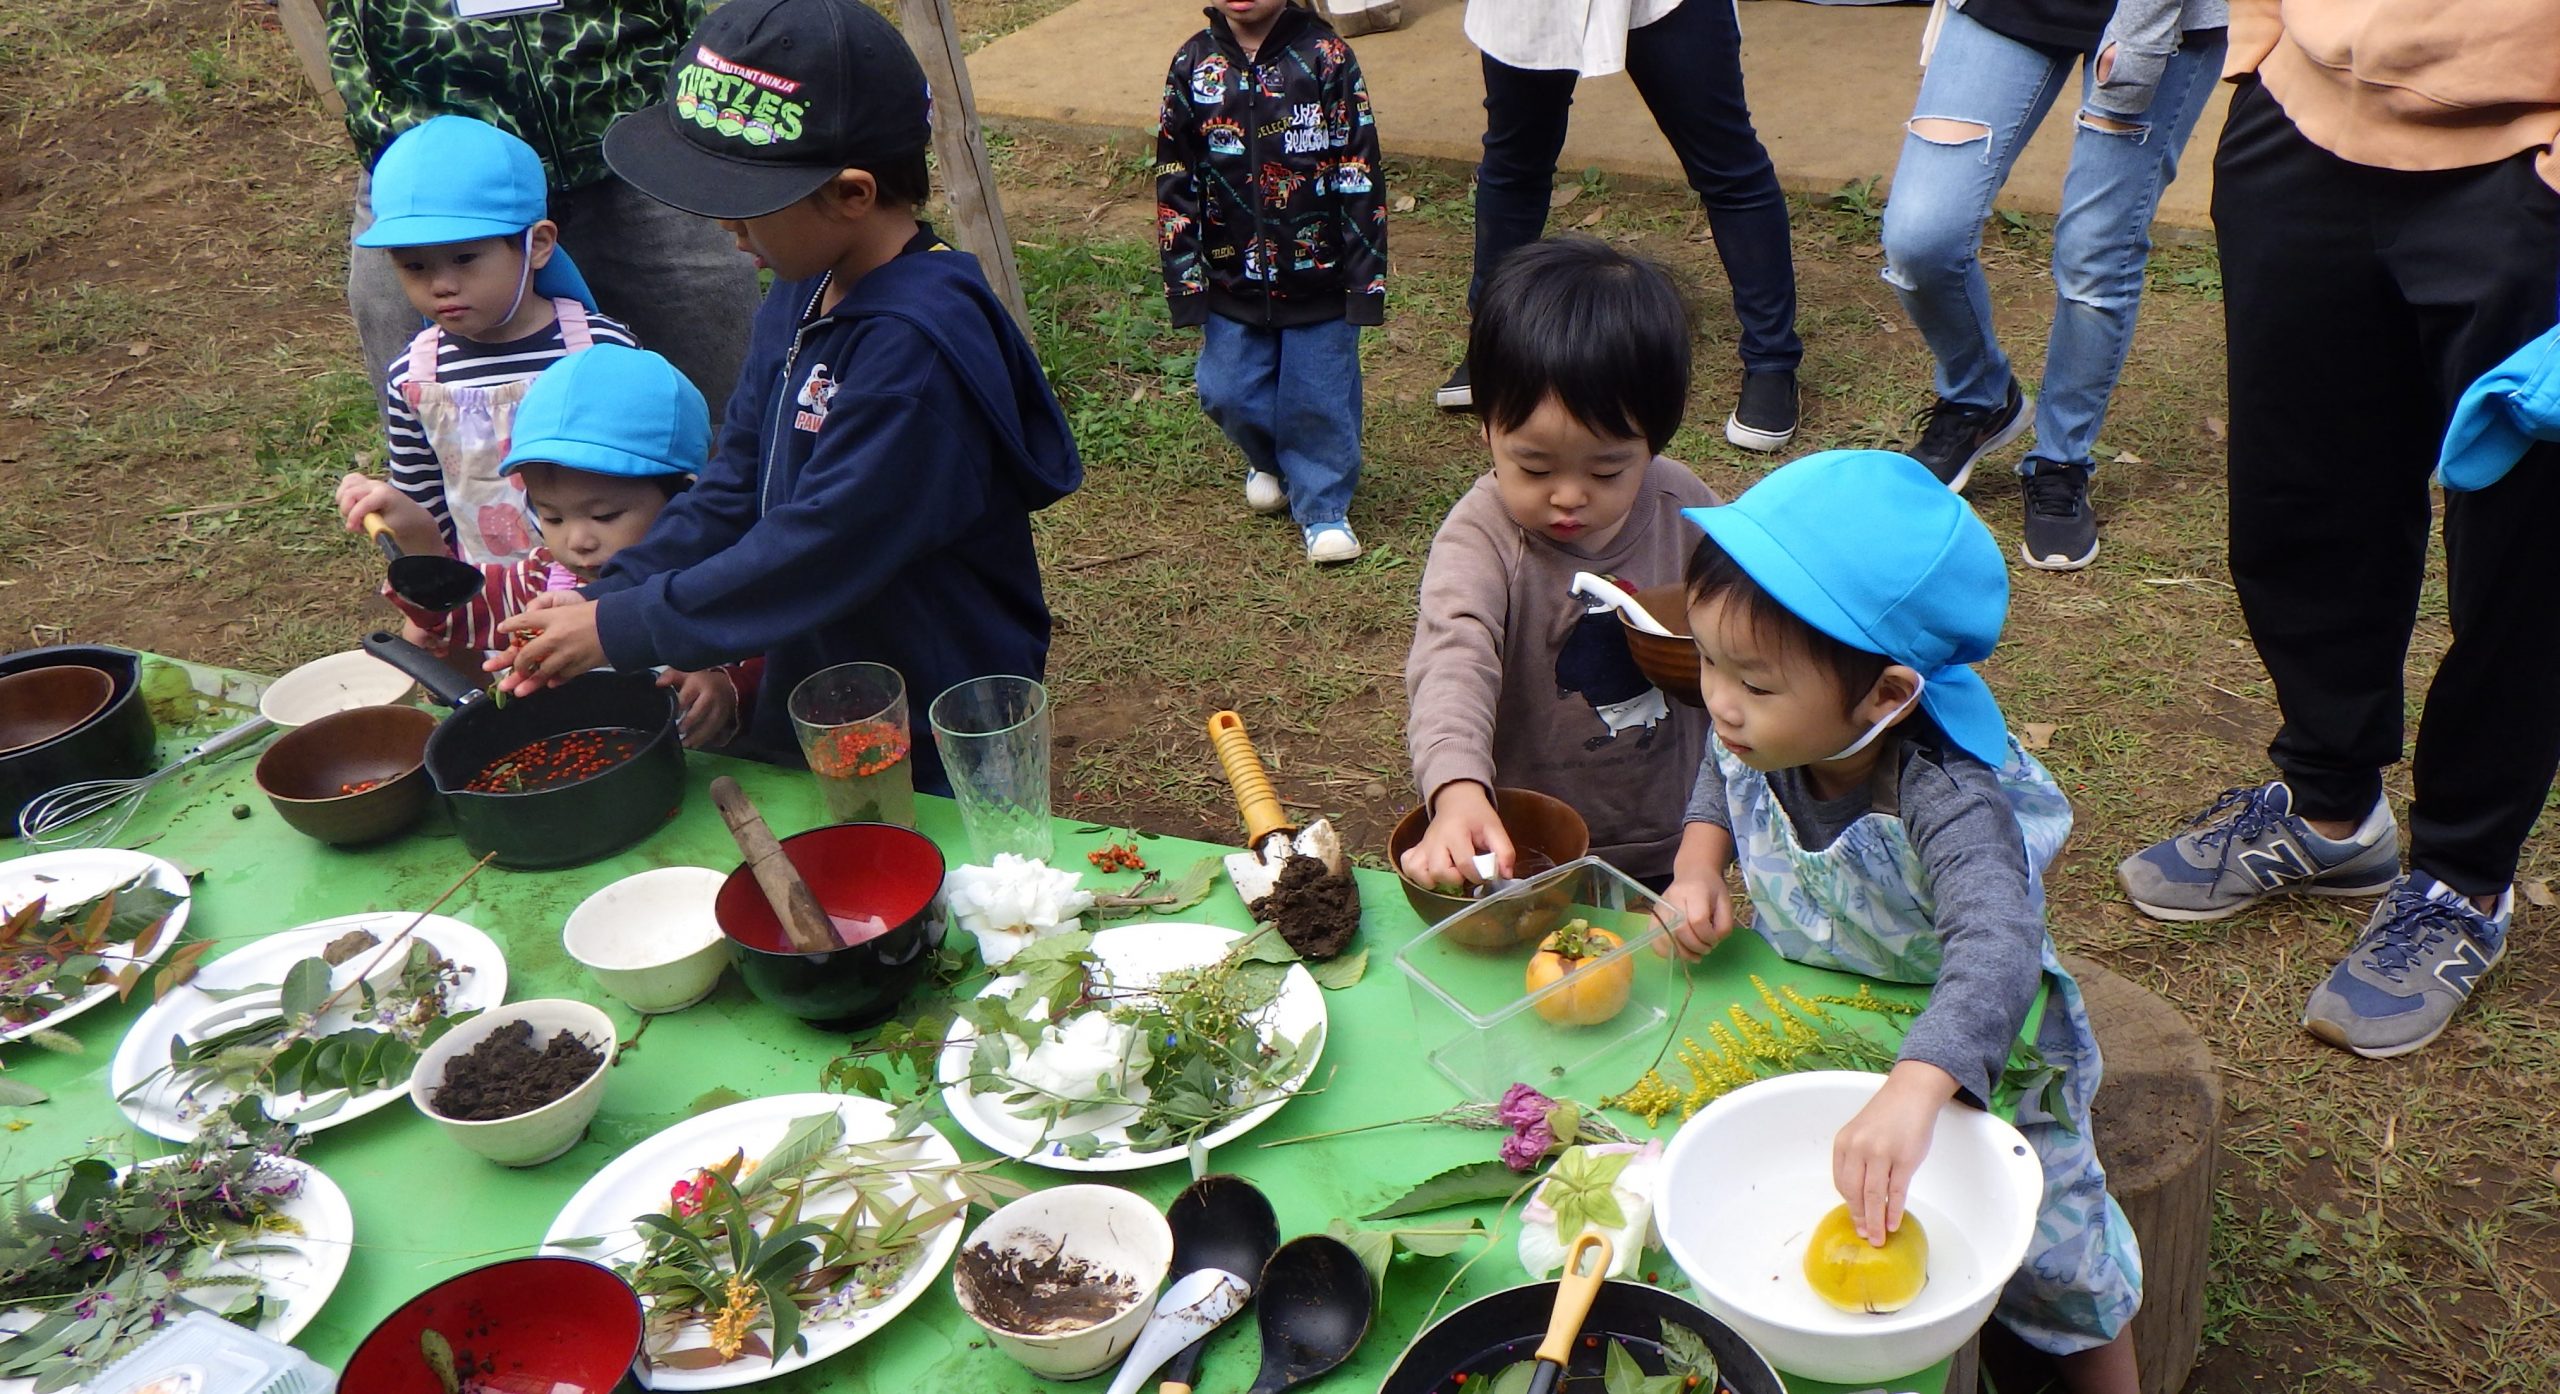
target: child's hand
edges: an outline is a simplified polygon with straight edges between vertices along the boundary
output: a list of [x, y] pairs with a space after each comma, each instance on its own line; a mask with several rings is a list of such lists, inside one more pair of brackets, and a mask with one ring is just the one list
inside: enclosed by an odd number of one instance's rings
[[447, 551], [441, 533], [431, 514], [387, 482], [355, 471], [343, 476], [336, 490], [336, 503], [348, 531], [363, 531], [363, 520], [370, 514], [380, 513], [405, 554], [439, 555]]
[[442, 628], [431, 629], [420, 624], [415, 619], [403, 619], [402, 636], [404, 640], [439, 657], [446, 657], [449, 651], [449, 638]]
[[1672, 944], [1684, 958], [1698, 958], [1718, 946], [1732, 931], [1735, 920], [1729, 889], [1721, 876], [1683, 877], [1676, 875], [1661, 898], [1682, 917], [1671, 933]]
[[1901, 1225], [1910, 1181], [1927, 1155], [1937, 1111], [1956, 1094], [1956, 1081], [1942, 1069], [1924, 1062], [1908, 1060], [1897, 1063], [1876, 1096], [1835, 1135], [1833, 1158], [1835, 1189], [1849, 1205], [1859, 1236], [1878, 1247]]
[[657, 685], [678, 688], [680, 723], [685, 747], [699, 749], [725, 742], [735, 731], [738, 713], [738, 691], [727, 672], [716, 668], [694, 672], [669, 670], [661, 674]]
[[483, 671], [502, 674], [497, 685], [508, 697], [526, 696], [547, 686], [556, 686], [607, 662], [596, 627], [596, 604], [573, 591], [554, 591], [534, 597], [521, 612], [500, 623], [499, 630], [516, 643], [486, 660]]
[[1402, 872], [1417, 884], [1448, 889], [1481, 881], [1472, 864], [1478, 853], [1490, 853], [1494, 858], [1497, 875], [1507, 879], [1515, 874], [1515, 850], [1484, 786], [1472, 781], [1456, 781], [1439, 790], [1430, 822], [1422, 838], [1399, 859]]

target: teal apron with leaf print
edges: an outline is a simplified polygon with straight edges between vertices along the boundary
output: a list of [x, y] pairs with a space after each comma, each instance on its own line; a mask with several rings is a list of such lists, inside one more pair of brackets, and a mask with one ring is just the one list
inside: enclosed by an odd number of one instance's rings
[[[1793, 961], [1900, 983], [1934, 983], [1940, 973], [1943, 944], [1935, 929], [1936, 892], [1899, 816], [1879, 811], [1861, 816], [1824, 849], [1807, 849], [1766, 777], [1742, 764], [1717, 739], [1711, 750], [1723, 777], [1735, 852], [1753, 908], [1752, 928], [1780, 954]], [[2090, 1132], [2090, 1105], [2101, 1079], [2100, 1055], [2077, 984], [2061, 966], [2049, 934], [2041, 946], [2048, 1001], [2036, 1048], [2060, 1073], [2058, 1090], [2029, 1091], [2014, 1120], [2042, 1162], [2046, 1192], [2021, 1270], [2009, 1281], [1995, 1314], [2021, 1338], [2050, 1354], [2067, 1354], [2112, 1340], [2140, 1307], [2141, 1265], [2132, 1228], [2110, 1195]], [[2067, 838], [2073, 820], [2067, 800], [2049, 773], [2012, 738], [1997, 777], [2022, 832], [2031, 891], [2041, 903], [2043, 870]], [[1888, 751], [1885, 768], [1900, 771], [1899, 755]]]

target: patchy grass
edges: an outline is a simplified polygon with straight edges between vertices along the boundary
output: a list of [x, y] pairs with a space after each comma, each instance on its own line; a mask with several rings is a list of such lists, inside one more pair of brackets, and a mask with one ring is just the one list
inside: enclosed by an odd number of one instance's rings
[[[2542, 943], [2553, 912], [2526, 906], [2514, 953], [2445, 1040], [2410, 1061], [2367, 1064], [2316, 1045], [2295, 1024], [2302, 998], [2360, 926], [2362, 906], [2286, 905], [2211, 925], [2154, 925], [2123, 904], [2111, 867], [2235, 781], [2259, 778], [2276, 714], [2224, 572], [2219, 271], [2208, 243], [2166, 242], [2154, 256], [2141, 328], [2100, 449], [2105, 553], [2080, 575], [2015, 572], [2009, 640], [1985, 671], [2015, 720], [2055, 726], [2045, 758], [2073, 795], [2079, 828], [2050, 877], [2056, 937], [2165, 995], [2209, 1038], [2226, 1073], [2226, 1134], [2200, 1390], [2550, 1390], [2560, 1354], [2560, 1142], [2546, 1102], [2560, 1092], [2560, 977]], [[0, 359], [0, 646], [99, 638], [270, 672], [351, 643], [373, 620], [374, 555], [337, 529], [325, 501], [335, 473], [379, 443], [341, 300], [350, 162], [341, 134], [311, 108], [266, 13], [209, 0], [147, 0], [122, 8], [31, 0], [0, 16]], [[1391, 161], [1391, 190], [1416, 202], [1395, 220], [1394, 313], [1366, 338], [1367, 471], [1353, 515], [1370, 555], [1321, 573], [1304, 562], [1294, 528], [1242, 509], [1239, 461], [1200, 414], [1188, 380], [1197, 337], [1166, 324], [1149, 236], [1148, 144], [1138, 137], [1074, 142], [1024, 128], [990, 132], [1044, 354], [1087, 456], [1088, 486], [1037, 521], [1054, 610], [1062, 798], [1075, 815], [1157, 831], [1232, 837], [1234, 814], [1199, 727], [1221, 705], [1242, 709], [1293, 805], [1330, 812], [1369, 857], [1408, 800], [1401, 673], [1419, 570], [1439, 519], [1484, 463], [1470, 425], [1428, 405], [1459, 349], [1472, 220], [1465, 169]], [[1878, 275], [1873, 183], [1795, 202], [1808, 447], [1892, 443], [1929, 398], [1929, 358]], [[1700, 307], [1699, 381], [1675, 452], [1729, 493], [1767, 469], [1717, 432], [1738, 380], [1723, 276], [1692, 201], [1644, 181], [1566, 173], [1554, 222], [1637, 248], [1671, 265]], [[1982, 252], [2005, 342], [2032, 380], [2051, 311], [2048, 223], [1995, 220]], [[966, 0], [959, 16], [972, 45], [1052, 11], [1061, 0]], [[2424, 592], [2408, 682], [2413, 705], [2446, 641], [2441, 575]], [[2013, 488], [1986, 469], [1973, 498], [2007, 546], [2019, 523]], [[2526, 877], [2560, 870], [2560, 842], [2544, 831], [2526, 847]]]

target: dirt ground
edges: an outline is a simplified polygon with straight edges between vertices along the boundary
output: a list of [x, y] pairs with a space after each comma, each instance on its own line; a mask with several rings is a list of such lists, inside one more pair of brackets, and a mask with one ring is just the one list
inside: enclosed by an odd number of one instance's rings
[[[2123, 903], [2111, 867], [2234, 783], [2259, 779], [2276, 714], [2224, 572], [2219, 277], [2208, 246], [2164, 246], [2100, 456], [2105, 552], [2081, 575], [2015, 572], [2010, 637], [1985, 674], [2073, 796], [2080, 826], [2050, 876], [2055, 937], [2168, 997], [2209, 1038], [2225, 1075], [2225, 1143], [2200, 1389], [2550, 1391], [2560, 1384], [2560, 1139], [2547, 1102], [2560, 1090], [2560, 959], [2543, 944], [2560, 844], [2545, 827], [2528, 846], [2516, 949], [2451, 1033], [2413, 1060], [2365, 1063], [2317, 1045], [2295, 1023], [2302, 997], [2352, 939], [2363, 905], [2285, 906], [2206, 926], [2152, 924]], [[342, 300], [352, 159], [342, 133], [313, 107], [260, 0], [139, 0], [120, 8], [22, 0], [0, 16], [0, 649], [97, 639], [268, 672], [341, 648], [377, 621], [374, 555], [335, 527], [325, 504], [336, 475], [379, 444]], [[1201, 729], [1217, 707], [1243, 710], [1292, 805], [1330, 814], [1373, 860], [1412, 793], [1402, 745], [1402, 666], [1419, 572], [1437, 521], [1485, 463], [1467, 423], [1433, 411], [1428, 394], [1458, 356], [1470, 231], [1466, 170], [1392, 162], [1395, 310], [1367, 342], [1367, 471], [1353, 518], [1370, 552], [1351, 567], [1315, 573], [1290, 530], [1240, 508], [1237, 463], [1188, 395], [1192, 338], [1166, 328], [1150, 242], [1149, 150], [1135, 143], [1004, 129], [990, 133], [1045, 361], [1075, 424], [1090, 482], [1037, 525], [1059, 631], [1052, 658], [1064, 810], [1164, 833], [1232, 838], [1234, 817]], [[1871, 184], [1796, 204], [1808, 449], [1901, 440], [1928, 395], [1928, 357], [1879, 278]], [[1766, 467], [1720, 440], [1738, 375], [1721, 273], [1694, 204], [1676, 192], [1565, 174], [1552, 220], [1664, 259], [1695, 291], [1703, 332], [1691, 422], [1672, 450], [1729, 494]], [[2006, 217], [1991, 224], [1984, 251], [2007, 344], [2032, 379], [2051, 306], [2044, 225]], [[2444, 641], [2441, 580], [2429, 588], [2410, 662], [2411, 711]], [[1042, 0], [989, 0], [960, 9], [973, 42], [1044, 12]], [[2019, 509], [2005, 474], [1983, 470], [1972, 496], [2006, 543]]]

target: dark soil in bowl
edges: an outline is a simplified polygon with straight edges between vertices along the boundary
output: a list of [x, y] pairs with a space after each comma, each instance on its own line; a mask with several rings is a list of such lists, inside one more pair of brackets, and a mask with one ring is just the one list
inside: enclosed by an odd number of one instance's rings
[[1303, 958], [1322, 961], [1337, 956], [1348, 946], [1360, 927], [1360, 909], [1355, 885], [1349, 874], [1333, 875], [1317, 858], [1294, 854], [1284, 865], [1272, 892], [1251, 905], [1256, 920], [1275, 923], [1282, 938]]
[[957, 1273], [976, 1314], [988, 1323], [1024, 1335], [1054, 1335], [1093, 1327], [1125, 1311], [1140, 1298], [1134, 1280], [1053, 1248], [1046, 1256], [996, 1249], [983, 1241], [960, 1254]]
[[444, 1080], [431, 1099], [438, 1114], [460, 1121], [493, 1121], [525, 1114], [567, 1096], [604, 1065], [602, 1051], [567, 1029], [557, 1032], [544, 1047], [535, 1047], [531, 1022], [519, 1020], [501, 1027], [447, 1064]]

